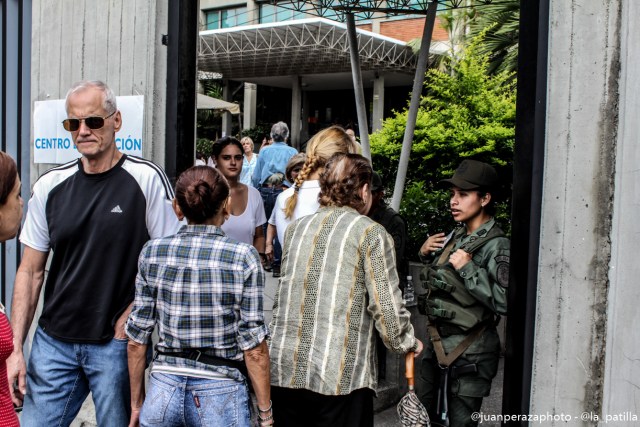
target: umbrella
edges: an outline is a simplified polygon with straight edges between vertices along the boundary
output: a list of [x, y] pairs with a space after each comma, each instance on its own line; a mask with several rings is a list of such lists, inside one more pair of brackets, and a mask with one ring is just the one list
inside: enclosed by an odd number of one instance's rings
[[406, 394], [400, 401], [397, 406], [397, 411], [403, 427], [430, 427], [430, 421], [426, 410], [417, 397], [414, 390], [414, 352], [408, 352], [405, 357], [405, 375], [407, 379], [409, 390]]

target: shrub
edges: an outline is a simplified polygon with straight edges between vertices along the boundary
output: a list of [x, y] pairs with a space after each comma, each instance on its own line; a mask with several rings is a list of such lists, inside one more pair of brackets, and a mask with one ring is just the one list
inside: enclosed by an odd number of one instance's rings
[[[496, 196], [509, 194], [512, 171], [513, 146], [515, 139], [515, 80], [512, 73], [488, 74], [488, 57], [478, 53], [478, 45], [483, 39], [479, 36], [467, 47], [461, 60], [455, 64], [452, 74], [430, 69], [427, 74], [426, 95], [422, 97], [417, 119], [408, 169], [405, 191], [400, 211], [407, 221], [410, 237], [408, 256], [412, 258], [428, 233], [445, 232], [451, 228], [447, 193], [434, 191], [435, 185], [439, 180], [451, 176], [459, 163], [466, 158], [471, 158], [489, 163], [495, 167], [503, 184], [498, 190]], [[395, 181], [407, 117], [406, 109], [385, 120], [382, 129], [370, 137], [373, 164], [389, 187], [386, 194], [390, 194]], [[508, 198], [505, 203], [497, 204], [496, 218], [509, 219], [510, 205]], [[502, 222], [503, 227], [508, 229], [508, 224]]]
[[214, 142], [213, 140], [205, 138], [198, 138], [196, 141], [196, 151], [202, 153], [208, 158], [211, 154], [212, 146]]

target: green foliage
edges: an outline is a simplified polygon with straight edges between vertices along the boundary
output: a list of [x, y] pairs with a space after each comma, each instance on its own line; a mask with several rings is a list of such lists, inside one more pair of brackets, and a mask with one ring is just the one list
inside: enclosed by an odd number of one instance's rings
[[[483, 41], [481, 36], [469, 44], [459, 62], [454, 65], [453, 75], [435, 70], [427, 71], [427, 95], [422, 97], [417, 119], [407, 177], [407, 184], [400, 211], [407, 221], [411, 235], [409, 251], [422, 244], [427, 234], [451, 229], [451, 221], [448, 209], [448, 197], [445, 192], [433, 193], [438, 180], [451, 176], [462, 159], [471, 158], [492, 164], [505, 184], [496, 192], [498, 196], [510, 194], [511, 166], [515, 136], [515, 80], [512, 73], [488, 74], [488, 54], [479, 54], [479, 44]], [[391, 186], [395, 181], [407, 117], [406, 109], [385, 120], [382, 130], [370, 136], [372, 158], [375, 169], [380, 173], [384, 182]], [[498, 206], [497, 217], [508, 218], [510, 208], [508, 202]], [[406, 252], [411, 256], [414, 252]]]
[[212, 144], [213, 146], [214, 141], [210, 139], [204, 138], [198, 138], [196, 141], [196, 151], [205, 155], [205, 157], [209, 157], [211, 154]]
[[[214, 140], [219, 136], [218, 133], [221, 127], [222, 116], [220, 111], [208, 109], [198, 109], [196, 113], [196, 120], [197, 126], [196, 130], [198, 139], [199, 138]], [[200, 80], [205, 95], [218, 99], [222, 98], [222, 83], [218, 80]]]
[[487, 30], [484, 42], [479, 48], [480, 54], [489, 54], [489, 64], [488, 69], [489, 73], [513, 72], [517, 70], [519, 31], [520, 0], [501, 0], [501, 1], [475, 8], [475, 15], [469, 25], [469, 35], [472, 39]]
[[412, 259], [417, 256], [418, 252], [428, 233], [432, 234], [440, 231], [447, 232], [455, 227], [455, 223], [449, 213], [448, 205], [449, 201], [449, 197], [448, 192], [433, 188], [433, 186], [429, 186], [429, 190], [425, 192], [425, 186], [424, 182], [412, 182], [406, 187], [402, 203], [401, 202], [400, 213], [407, 223], [407, 231], [408, 237], [405, 252], [406, 256]]

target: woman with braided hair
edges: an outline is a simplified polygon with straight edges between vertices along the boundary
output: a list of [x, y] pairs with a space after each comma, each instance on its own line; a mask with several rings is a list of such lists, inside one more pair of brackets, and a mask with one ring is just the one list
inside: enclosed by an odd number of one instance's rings
[[[284, 244], [284, 237], [287, 226], [296, 219], [316, 212], [319, 208], [318, 195], [320, 191], [319, 178], [328, 159], [335, 154], [356, 154], [360, 151], [358, 147], [341, 126], [332, 126], [319, 132], [310, 139], [307, 145], [305, 162], [292, 187], [284, 191], [278, 196], [275, 206], [275, 224], [279, 241]], [[268, 257], [272, 253], [271, 242], [267, 240], [265, 251]]]

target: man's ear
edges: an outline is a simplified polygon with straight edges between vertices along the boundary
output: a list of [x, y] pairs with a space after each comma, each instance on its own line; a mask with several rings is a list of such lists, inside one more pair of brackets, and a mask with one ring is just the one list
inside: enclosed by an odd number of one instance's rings
[[117, 132], [121, 129], [122, 125], [122, 121], [121, 112], [118, 110], [115, 114], [114, 121], [115, 119], [115, 129], [114, 127], [115, 132]]
[[179, 221], [182, 221], [184, 218], [185, 217], [180, 207], [177, 202], [177, 199], [174, 198], [172, 202], [172, 205], [174, 212], [176, 215]]

